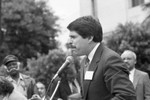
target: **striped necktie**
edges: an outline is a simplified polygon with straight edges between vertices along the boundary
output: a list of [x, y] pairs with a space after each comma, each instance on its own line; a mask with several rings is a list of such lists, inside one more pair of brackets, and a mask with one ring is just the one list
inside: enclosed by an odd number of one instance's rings
[[89, 66], [90, 59], [89, 61], [88, 57], [86, 57], [85, 60], [85, 64], [84, 73], [88, 70]]
[[78, 90], [74, 82], [75, 81], [71, 82], [72, 84], [72, 93], [75, 94], [73, 93], [78, 93]]

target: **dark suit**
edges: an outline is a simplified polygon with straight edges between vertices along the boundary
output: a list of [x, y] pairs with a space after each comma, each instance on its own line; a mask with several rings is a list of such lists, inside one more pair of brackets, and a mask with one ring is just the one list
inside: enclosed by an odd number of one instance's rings
[[[72, 94], [71, 90], [69, 86], [68, 80], [64, 78], [63, 79], [62, 78], [59, 86], [57, 90], [53, 100], [57, 100], [57, 98], [60, 98], [64, 100], [69, 100], [67, 99], [68, 97], [68, 96]], [[55, 82], [53, 86], [52, 87], [54, 91], [54, 87], [55, 88], [57, 83]], [[80, 85], [80, 84], [79, 83], [79, 85]]]
[[68, 81], [64, 79], [62, 79], [59, 87], [58, 88], [58, 89], [55, 95], [55, 98], [62, 98], [63, 100], [67, 100], [68, 97], [71, 93], [71, 89], [70, 89]]
[[150, 100], [150, 80], [148, 74], [139, 70], [135, 69], [134, 76], [133, 84], [136, 91], [137, 99], [138, 100]]
[[[135, 93], [133, 85], [129, 79], [129, 73], [127, 69], [127, 68], [118, 54], [106, 47], [105, 47], [103, 43], [101, 43], [99, 47], [98, 47], [90, 64], [89, 67], [88, 71], [90, 71], [94, 72], [93, 74], [93, 78], [90, 80], [86, 80], [85, 81], [84, 76], [85, 75], [81, 74], [81, 83], [83, 83], [82, 86], [83, 99], [86, 100], [136, 100], [135, 97]], [[81, 64], [81, 71], [83, 74], [84, 69], [84, 59]]]

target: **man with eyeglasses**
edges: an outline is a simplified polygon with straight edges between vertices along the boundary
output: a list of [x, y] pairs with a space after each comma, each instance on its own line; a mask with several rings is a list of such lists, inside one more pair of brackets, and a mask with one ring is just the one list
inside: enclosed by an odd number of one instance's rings
[[29, 76], [25, 75], [21, 73], [20, 72], [20, 63], [17, 57], [13, 55], [9, 55], [5, 57], [3, 61], [3, 65], [4, 65], [7, 71], [8, 75], [6, 78], [7, 79], [13, 84], [15, 90], [20, 92], [21, 93], [26, 97], [29, 99], [30, 98], [31, 98], [34, 93], [34, 90], [35, 80]]

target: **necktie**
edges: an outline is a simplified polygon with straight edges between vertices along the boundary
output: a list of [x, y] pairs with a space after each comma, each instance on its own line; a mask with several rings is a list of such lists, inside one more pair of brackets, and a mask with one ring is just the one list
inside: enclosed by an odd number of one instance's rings
[[72, 93], [75, 94], [73, 93], [78, 93], [77, 87], [76, 86], [74, 82], [72, 82]]
[[90, 59], [89, 61], [88, 57], [86, 57], [85, 60], [85, 64], [84, 73], [88, 70], [89, 66]]

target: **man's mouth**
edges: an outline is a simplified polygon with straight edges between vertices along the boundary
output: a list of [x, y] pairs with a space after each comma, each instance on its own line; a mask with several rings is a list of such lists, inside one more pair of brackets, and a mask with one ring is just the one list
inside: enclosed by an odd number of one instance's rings
[[9, 68], [8, 72], [15, 71], [19, 69], [15, 67], [10, 69]]
[[69, 48], [76, 48], [76, 46], [72, 44], [68, 44]]
[[130, 65], [128, 63], [124, 63], [128, 66]]

